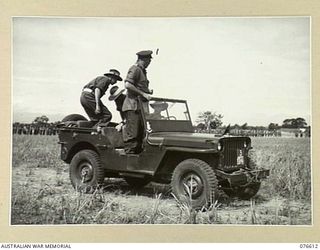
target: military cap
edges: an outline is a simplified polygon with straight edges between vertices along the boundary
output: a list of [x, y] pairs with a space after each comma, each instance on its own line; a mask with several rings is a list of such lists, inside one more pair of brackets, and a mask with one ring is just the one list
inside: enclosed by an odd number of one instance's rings
[[151, 56], [153, 52], [150, 50], [143, 50], [145, 51], [140, 51], [135, 54], [139, 57], [137, 58], [152, 58], [152, 56]]
[[109, 72], [104, 74], [106, 76], [112, 77], [116, 79], [118, 81], [122, 81], [122, 78], [120, 76], [120, 72], [118, 70], [114, 69], [110, 69]]

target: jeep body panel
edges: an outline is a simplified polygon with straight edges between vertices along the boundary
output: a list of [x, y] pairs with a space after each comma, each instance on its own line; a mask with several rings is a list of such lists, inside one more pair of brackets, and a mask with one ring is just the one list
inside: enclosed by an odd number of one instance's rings
[[[108, 136], [103, 133], [98, 133], [93, 129], [61, 128], [59, 135], [61, 147], [61, 159], [69, 164], [73, 156], [81, 149], [91, 149], [97, 152], [100, 157], [101, 162], [106, 170], [113, 172], [113, 171], [122, 172], [135, 172], [143, 174], [153, 175], [165, 152], [164, 150], [158, 147], [150, 146], [146, 146], [143, 152], [138, 155], [125, 155], [122, 151], [115, 147], [110, 137], [114, 137], [110, 135], [111, 129], [108, 127]], [[115, 137], [121, 136], [119, 132], [113, 128], [113, 135], [117, 135]]]
[[[61, 159], [70, 164], [72, 157], [82, 148], [92, 149], [98, 153], [101, 159], [101, 162], [107, 171], [133, 172], [150, 175], [154, 175], [160, 166], [161, 162], [166, 154], [169, 152], [177, 152], [203, 154], [208, 154], [217, 153], [216, 145], [206, 141], [206, 138], [202, 136], [200, 138], [197, 134], [187, 133], [181, 135], [172, 132], [163, 134], [154, 134], [147, 136], [147, 142], [145, 143], [143, 152], [138, 155], [126, 155], [117, 148], [115, 148], [110, 135], [111, 130], [109, 129], [108, 134], [109, 136], [105, 136], [104, 133], [101, 134], [92, 129], [62, 128], [59, 133], [61, 148]], [[198, 143], [192, 142], [193, 138], [198, 140]], [[120, 133], [114, 129], [114, 134]]]
[[215, 149], [217, 152], [217, 145], [219, 138], [213, 135], [209, 134], [188, 133], [186, 132], [157, 132], [151, 133], [147, 136], [147, 142], [152, 145], [169, 147], [171, 146], [189, 148]]

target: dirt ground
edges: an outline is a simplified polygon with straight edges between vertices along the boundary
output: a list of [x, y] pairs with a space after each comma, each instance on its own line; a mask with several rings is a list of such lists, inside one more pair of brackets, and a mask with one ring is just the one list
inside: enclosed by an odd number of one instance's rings
[[223, 197], [208, 211], [194, 211], [188, 207], [176, 201], [171, 194], [169, 186], [152, 183], [140, 190], [134, 190], [121, 179], [106, 179], [104, 189], [92, 194], [81, 194], [74, 190], [69, 182], [68, 165], [54, 169], [37, 166], [31, 166], [26, 163], [14, 168], [12, 172], [12, 185], [11, 224], [130, 224], [179, 224], [188, 223], [211, 224], [236, 224], [285, 225], [311, 225], [311, 206], [308, 202], [288, 199], [278, 196], [271, 196], [263, 183], [257, 196], [250, 201], [245, 201]]

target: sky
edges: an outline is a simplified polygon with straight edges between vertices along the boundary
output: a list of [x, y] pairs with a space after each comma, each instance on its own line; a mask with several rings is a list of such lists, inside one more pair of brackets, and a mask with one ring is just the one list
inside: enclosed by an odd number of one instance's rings
[[[120, 17], [106, 18], [80, 18], [14, 17], [12, 35], [13, 52], [12, 101], [13, 121], [30, 122], [39, 115], [47, 115], [52, 123], [71, 113], [86, 115], [80, 103], [80, 96], [83, 86], [96, 77], [105, 73], [111, 68], [117, 68], [124, 79], [129, 68], [136, 60], [136, 52], [143, 50], [159, 50], [158, 55], [154, 55], [151, 63], [147, 70], [150, 83], [150, 88], [154, 90], [154, 96], [187, 100], [193, 122], [196, 123], [199, 112], [212, 111], [223, 115], [223, 124], [248, 124], [254, 126], [266, 126], [272, 122], [281, 125], [284, 119], [302, 117], [310, 124], [311, 117], [310, 38], [310, 19], [306, 17], [217, 18], [213, 17], [201, 18], [154, 18], [124, 18]], [[119, 121], [120, 117], [113, 102], [108, 101], [108, 91], [102, 100], [112, 113], [115, 121]], [[118, 87], [124, 88], [124, 82], [117, 82]]]

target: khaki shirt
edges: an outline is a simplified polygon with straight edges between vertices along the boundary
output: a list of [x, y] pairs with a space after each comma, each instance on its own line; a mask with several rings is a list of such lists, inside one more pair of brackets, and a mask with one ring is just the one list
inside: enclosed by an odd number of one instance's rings
[[108, 78], [104, 76], [99, 76], [97, 77], [84, 86], [84, 88], [89, 88], [93, 90], [93, 94], [95, 89], [95, 88], [99, 88], [101, 92], [101, 98], [104, 95], [108, 88], [111, 83], [111, 80]]
[[[133, 65], [129, 70], [125, 81], [126, 81], [133, 85], [138, 89], [144, 92], [149, 94], [151, 93], [149, 89], [149, 81], [147, 78], [147, 74], [146, 70], [142, 68], [137, 65]], [[122, 111], [137, 110], [138, 108], [138, 95], [132, 91], [128, 89], [127, 91], [127, 95], [122, 108]], [[143, 102], [143, 106], [148, 109], [148, 102], [146, 101], [147, 102]]]

